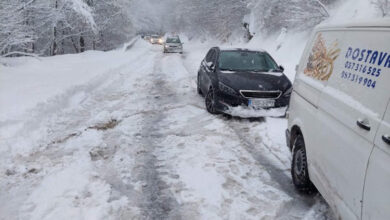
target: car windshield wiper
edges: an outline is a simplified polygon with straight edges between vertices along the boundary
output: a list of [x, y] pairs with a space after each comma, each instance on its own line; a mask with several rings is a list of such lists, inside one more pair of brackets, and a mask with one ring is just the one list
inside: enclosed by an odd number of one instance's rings
[[231, 71], [233, 72], [238, 71], [231, 68], [222, 68], [219, 70], [226, 71]]
[[250, 71], [257, 72], [267, 72], [270, 70], [262, 69], [255, 69], [257, 70], [252, 70]]

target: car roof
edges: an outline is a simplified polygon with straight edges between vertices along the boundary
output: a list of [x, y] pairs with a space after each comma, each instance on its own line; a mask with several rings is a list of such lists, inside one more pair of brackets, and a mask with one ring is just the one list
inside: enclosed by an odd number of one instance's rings
[[318, 26], [317, 29], [341, 29], [346, 28], [344, 29], [351, 28], [390, 28], [390, 18], [382, 18], [378, 19], [370, 19], [360, 20], [356, 20], [352, 22], [338, 23], [337, 24], [329, 23], [325, 22], [324, 24]]
[[225, 47], [216, 47], [221, 51], [239, 51], [254, 52], [267, 52], [264, 50], [260, 49], [252, 50], [254, 49], [242, 48], [235, 48], [231, 47], [233, 48]]

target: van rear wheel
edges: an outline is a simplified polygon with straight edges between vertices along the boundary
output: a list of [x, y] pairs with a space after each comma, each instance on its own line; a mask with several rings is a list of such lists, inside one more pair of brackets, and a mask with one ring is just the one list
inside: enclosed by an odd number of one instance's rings
[[307, 160], [307, 156], [303, 137], [299, 134], [295, 139], [293, 143], [293, 156], [292, 160], [291, 171], [293, 183], [298, 191], [305, 193], [311, 193], [316, 192], [316, 189], [309, 177], [308, 167]]

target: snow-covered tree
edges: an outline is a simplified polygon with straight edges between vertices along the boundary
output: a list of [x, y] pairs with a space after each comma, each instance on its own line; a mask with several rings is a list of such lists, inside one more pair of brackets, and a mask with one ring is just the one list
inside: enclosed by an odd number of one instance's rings
[[34, 53], [42, 55], [54, 55], [58, 54], [83, 52], [87, 49], [99, 49], [106, 50], [111, 49], [128, 40], [132, 33], [133, 33], [129, 7], [131, 1], [127, 0], [2, 0], [0, 7], [0, 54], [3, 55], [13, 52], [23, 52]]
[[[253, 28], [260, 30], [265, 33], [273, 33], [280, 32], [281, 28], [304, 30], [313, 27], [328, 17], [329, 17], [329, 14], [324, 3], [319, 0], [277, 0], [273, 1], [263, 0], [254, 0], [248, 5], [252, 10], [252, 22], [255, 27]], [[328, 0], [327, 2], [332, 2]]]
[[28, 14], [24, 12], [26, 7], [31, 3], [20, 0], [2, 0], [2, 2], [0, 5], [0, 55], [6, 56], [11, 54], [28, 52], [28, 45], [34, 41], [34, 34], [32, 30], [29, 26]]
[[[69, 53], [77, 53], [92, 49], [103, 50], [112, 49], [127, 41], [138, 32], [161, 33], [183, 33], [191, 38], [195, 37], [203, 39], [212, 38], [227, 42], [232, 38], [250, 38], [254, 32], [261, 32], [266, 34], [275, 33], [290, 29], [305, 30], [314, 26], [329, 16], [326, 6], [336, 0], [207, 0], [71, 0], [1, 0], [0, 9], [0, 55], [12, 53], [33, 53], [41, 55], [53, 55]], [[383, 8], [388, 0], [373, 0]]]
[[390, 0], [373, 0], [372, 3], [380, 10], [382, 17], [386, 17], [390, 15]]

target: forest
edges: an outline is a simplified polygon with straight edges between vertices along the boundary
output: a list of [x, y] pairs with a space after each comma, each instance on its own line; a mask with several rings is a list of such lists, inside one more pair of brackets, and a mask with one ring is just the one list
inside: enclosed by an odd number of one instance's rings
[[[296, 31], [309, 30], [330, 16], [327, 8], [343, 0], [217, 0], [213, 1], [203, 0], [167, 0], [163, 1], [155, 0], [2, 0], [0, 7], [0, 56], [13, 56], [29, 55], [38, 56], [51, 56], [60, 54], [79, 53], [88, 50], [111, 50], [128, 41], [136, 35], [142, 33], [162, 33], [173, 32], [185, 34], [190, 38], [213, 39], [225, 42], [233, 40], [250, 40], [255, 34], [268, 35], [280, 32], [283, 28]], [[367, 0], [372, 2], [383, 16], [388, 16], [390, 9], [390, 0]]]

